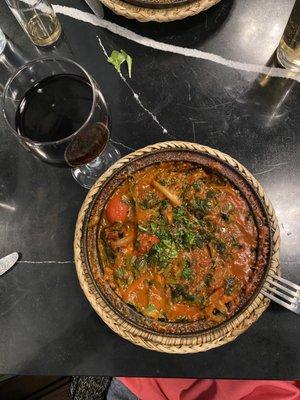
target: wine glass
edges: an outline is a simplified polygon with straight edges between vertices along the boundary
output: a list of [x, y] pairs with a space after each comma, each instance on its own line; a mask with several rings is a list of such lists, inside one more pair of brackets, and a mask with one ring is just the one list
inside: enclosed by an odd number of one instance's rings
[[120, 158], [120, 154], [110, 140], [111, 124], [108, 106], [96, 82], [80, 65], [73, 61], [65, 58], [51, 57], [46, 57], [31, 61], [19, 68], [9, 80], [4, 88], [3, 99], [3, 109], [4, 117], [11, 131], [17, 138], [22, 146], [44, 162], [57, 166], [72, 168], [72, 175], [83, 187], [90, 188], [101, 174], [112, 164]]

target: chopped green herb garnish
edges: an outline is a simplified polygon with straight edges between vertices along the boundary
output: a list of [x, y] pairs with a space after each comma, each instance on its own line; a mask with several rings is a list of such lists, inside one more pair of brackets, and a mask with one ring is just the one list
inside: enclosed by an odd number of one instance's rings
[[200, 233], [202, 234], [198, 234], [195, 239], [195, 244], [197, 247], [201, 247], [205, 244], [209, 242], [211, 239], [211, 235], [207, 233]]
[[216, 194], [216, 191], [212, 190], [208, 190], [206, 195], [207, 199], [211, 199], [216, 196], [217, 192]]
[[187, 249], [189, 249], [195, 244], [196, 240], [196, 234], [192, 231], [190, 230], [191, 231], [186, 230], [188, 231], [185, 231], [182, 238], [183, 246]]
[[192, 186], [195, 190], [199, 190], [201, 188], [202, 184], [203, 183], [199, 180], [197, 181], [195, 181], [192, 185]]
[[137, 257], [133, 255], [129, 255], [126, 257], [125, 264], [126, 262], [126, 267], [130, 269], [135, 263], [136, 258]]
[[200, 296], [195, 297], [195, 302], [199, 307], [203, 309], [207, 304], [208, 296], [204, 295], [200, 295]]
[[191, 185], [187, 184], [185, 184], [182, 191], [181, 198], [185, 200], [188, 193], [191, 187]]
[[124, 268], [123, 267], [119, 267], [118, 269], [114, 271], [114, 275], [117, 276], [115, 277], [121, 280], [123, 280], [125, 277], [126, 272]]
[[150, 228], [152, 233], [158, 233], [159, 226], [158, 223], [154, 222], [151, 222], [150, 224]]
[[195, 203], [195, 214], [198, 219], [201, 219], [208, 213], [212, 206], [212, 202], [206, 197], [205, 199], [197, 199]]
[[151, 303], [147, 306], [146, 310], [147, 312], [151, 312], [156, 311], [156, 307], [152, 304]]
[[162, 209], [162, 210], [166, 208], [168, 206], [169, 202], [165, 199], [164, 199], [160, 201], [160, 209]]
[[188, 280], [190, 280], [192, 278], [193, 274], [193, 272], [190, 261], [189, 259], [184, 259], [183, 264], [182, 277]]
[[173, 216], [175, 221], [181, 221], [184, 217], [185, 219], [186, 214], [185, 209], [182, 207], [177, 207], [175, 208], [174, 208], [173, 212]]
[[170, 239], [162, 239], [159, 243], [154, 245], [151, 249], [151, 253], [157, 260], [160, 266], [161, 267], [165, 267], [167, 263], [176, 257], [178, 253], [177, 247], [175, 243]]

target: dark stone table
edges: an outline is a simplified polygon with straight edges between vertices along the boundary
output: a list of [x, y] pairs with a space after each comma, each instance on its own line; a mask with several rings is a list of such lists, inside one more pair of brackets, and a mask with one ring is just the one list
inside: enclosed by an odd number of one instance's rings
[[[113, 139], [123, 154], [151, 143], [173, 139], [193, 141], [214, 147], [235, 157], [257, 177], [270, 197], [278, 216], [281, 230], [281, 261], [283, 276], [300, 284], [299, 261], [300, 254], [299, 237], [300, 199], [299, 126], [300, 107], [299, 84], [295, 80], [272, 77], [273, 72], [267, 78], [252, 69], [251, 64], [262, 66], [270, 63], [293, 5], [294, 0], [224, 0], [208, 11], [184, 21], [167, 24], [143, 24], [125, 19], [105, 10], [105, 19], [142, 36], [154, 39], [154, 48], [164, 43], [178, 46], [176, 52], [161, 51], [129, 40], [106, 29], [58, 13], [64, 29], [64, 39], [52, 50], [40, 51], [41, 55], [54, 53], [70, 57], [81, 63], [98, 81], [111, 108], [113, 121]], [[42, 163], [23, 150], [8, 131], [1, 116], [0, 125], [0, 243], [1, 257], [12, 251], [19, 251], [23, 258], [10, 272], [0, 278], [0, 374], [61, 374], [206, 377], [225, 378], [300, 379], [299, 317], [273, 303], [251, 328], [233, 342], [215, 350], [192, 355], [168, 355], [144, 350], [118, 337], [100, 320], [90, 306], [79, 286], [73, 262], [72, 243], [77, 213], [87, 192], [74, 181], [68, 170], [58, 169]], [[27, 59], [39, 56], [38, 51], [29, 41], [3, 3], [0, 10], [0, 26], [22, 50]], [[134, 57], [133, 76], [126, 85], [111, 65], [107, 63], [96, 37], [100, 38], [108, 54], [114, 49], [123, 49]], [[82, 0], [61, 0], [60, 4], [90, 12]], [[184, 48], [199, 49], [198, 58], [179, 54], [177, 50]], [[220, 63], [209, 61], [210, 53], [223, 57]], [[230, 64], [228, 60], [243, 63], [243, 70], [237, 68], [237, 63]], [[140, 104], [133, 94], [139, 94]]]

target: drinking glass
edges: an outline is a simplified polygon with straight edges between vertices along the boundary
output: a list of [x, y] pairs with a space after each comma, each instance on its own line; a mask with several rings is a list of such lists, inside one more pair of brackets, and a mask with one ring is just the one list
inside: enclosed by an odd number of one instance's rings
[[296, 71], [300, 71], [300, 1], [297, 0], [292, 11], [286, 27], [283, 34], [279, 45], [277, 49], [277, 57], [279, 62], [285, 67]]
[[[100, 175], [112, 164], [120, 158], [120, 154], [110, 140], [111, 122], [107, 104], [95, 80], [77, 63], [71, 60], [64, 58], [45, 57], [31, 61], [19, 68], [7, 82], [3, 94], [3, 113], [9, 128], [24, 148], [43, 161], [56, 166], [72, 168], [73, 177], [84, 187], [90, 188]], [[76, 103], [75, 108], [72, 112], [72, 118], [75, 122], [83, 107], [89, 110], [88, 114], [84, 122], [73, 132], [61, 132], [59, 140], [49, 140], [44, 137], [37, 140], [26, 136], [26, 132], [20, 131], [17, 123], [20, 107], [24, 102], [24, 96], [31, 90], [43, 81], [56, 76], [76, 77], [83, 80], [91, 90], [90, 103], [86, 104], [86, 99], [80, 96], [76, 97]], [[64, 118], [62, 114], [63, 110], [57, 109], [54, 103], [53, 108], [45, 118], [43, 106], [41, 109], [41, 115], [34, 114], [34, 122], [38, 128], [43, 124], [49, 124], [53, 126]], [[61, 101], [67, 104], [68, 98], [62, 97]], [[66, 95], [64, 94], [59, 92], [59, 97]]]
[[61, 25], [51, 5], [48, 0], [6, 0], [9, 7], [23, 29], [35, 45], [40, 46], [47, 46], [52, 44], [57, 41], [61, 33]]
[[5, 84], [16, 69], [22, 65], [26, 63], [26, 59], [18, 47], [10, 41], [0, 29], [0, 91], [2, 94]]

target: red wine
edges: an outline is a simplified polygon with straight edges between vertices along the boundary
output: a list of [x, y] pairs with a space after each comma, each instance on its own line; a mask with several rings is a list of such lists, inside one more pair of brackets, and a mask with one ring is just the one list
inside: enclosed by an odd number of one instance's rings
[[69, 74], [59, 74], [44, 79], [37, 83], [26, 92], [19, 105], [16, 115], [16, 129], [19, 134], [28, 138], [36, 142], [47, 142], [61, 140], [71, 135], [79, 129], [87, 119], [92, 108], [93, 96], [93, 91], [88, 81], [80, 76]]
[[[17, 110], [15, 123], [17, 132], [22, 138], [22, 143], [31, 151], [44, 161], [61, 166], [76, 166], [88, 163], [96, 158], [102, 151], [109, 137], [109, 127], [108, 115], [105, 103], [99, 97], [97, 106], [93, 113], [93, 119], [83, 128], [77, 132], [89, 118], [93, 103], [93, 90], [89, 81], [82, 77], [71, 74], [58, 74], [42, 80], [31, 87], [22, 98]], [[62, 138], [67, 140], [58, 143]], [[25, 139], [33, 140], [34, 144]], [[76, 131], [76, 135], [70, 136]]]

